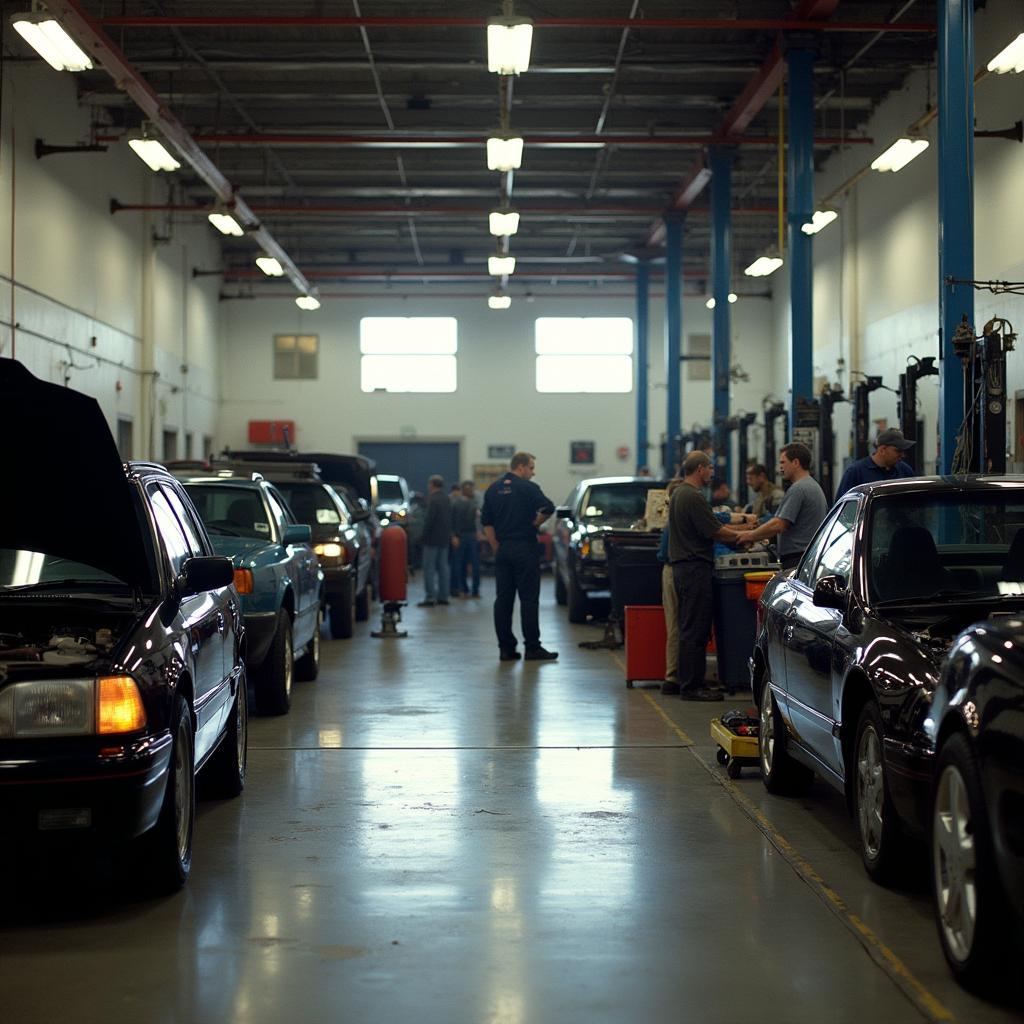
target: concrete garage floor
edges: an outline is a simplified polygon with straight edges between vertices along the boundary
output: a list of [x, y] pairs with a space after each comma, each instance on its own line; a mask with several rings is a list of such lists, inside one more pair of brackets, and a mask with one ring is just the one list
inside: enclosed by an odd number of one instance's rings
[[201, 803], [192, 880], [182, 893], [161, 901], [120, 900], [114, 879], [60, 881], [31, 894], [9, 895], [0, 923], [0, 1018], [13, 1024], [67, 1020], [94, 1022], [478, 1022], [517, 1024], [607, 1021], [792, 1022], [1011, 1021], [1020, 1015], [963, 994], [948, 976], [935, 934], [925, 876], [908, 891], [888, 892], [866, 881], [856, 852], [854, 829], [838, 797], [821, 785], [799, 801], [769, 797], [752, 771], [733, 784], [716, 764], [707, 721], [722, 705], [689, 706], [645, 687], [627, 691], [615, 653], [577, 648], [600, 631], [568, 624], [545, 579], [542, 601], [543, 641], [562, 652], [558, 664], [499, 663], [491, 625], [492, 580], [484, 580], [484, 599], [405, 612], [406, 641], [374, 641], [365, 627], [354, 640], [325, 643], [320, 679], [297, 685], [289, 717], [251, 721], [249, 783], [240, 801]]

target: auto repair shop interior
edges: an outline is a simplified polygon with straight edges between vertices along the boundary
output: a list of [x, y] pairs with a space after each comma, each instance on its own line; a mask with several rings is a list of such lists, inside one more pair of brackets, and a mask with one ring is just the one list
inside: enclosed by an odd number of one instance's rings
[[[1024, 316], [1024, 4], [1019, 0], [293, 0], [3, 0], [0, 39], [0, 399], [5, 498], [0, 516], [0, 989], [5, 1022], [467, 1021], [1019, 1021], [1024, 910], [1024, 454], [1024, 357], [1013, 347]], [[666, 487], [689, 455], [717, 517], [703, 701], [667, 651], [692, 562], [663, 569], [656, 551], [667, 516], [684, 531]], [[484, 527], [533, 466], [547, 505], [538, 523], [540, 639], [498, 648], [493, 602], [510, 563]], [[770, 484], [825, 496], [811, 529], [787, 563], [797, 530]], [[449, 504], [452, 546], [424, 543]], [[521, 587], [536, 578], [531, 532]]]

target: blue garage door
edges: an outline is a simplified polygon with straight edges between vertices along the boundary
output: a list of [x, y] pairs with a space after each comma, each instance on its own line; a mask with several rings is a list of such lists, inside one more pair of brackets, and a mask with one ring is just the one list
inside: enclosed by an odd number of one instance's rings
[[431, 442], [398, 441], [394, 442], [358, 442], [358, 453], [375, 461], [377, 473], [405, 476], [410, 489], [426, 493], [428, 476], [437, 473], [444, 478], [446, 490], [455, 482], [459, 481], [460, 455], [460, 446], [458, 442]]

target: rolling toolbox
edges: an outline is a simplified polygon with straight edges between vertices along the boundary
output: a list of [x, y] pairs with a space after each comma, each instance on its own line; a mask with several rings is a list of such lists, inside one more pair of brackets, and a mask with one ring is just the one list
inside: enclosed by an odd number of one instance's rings
[[665, 676], [666, 631], [663, 605], [625, 605], [625, 616], [626, 687], [632, 689], [634, 681], [643, 680], [663, 681]]

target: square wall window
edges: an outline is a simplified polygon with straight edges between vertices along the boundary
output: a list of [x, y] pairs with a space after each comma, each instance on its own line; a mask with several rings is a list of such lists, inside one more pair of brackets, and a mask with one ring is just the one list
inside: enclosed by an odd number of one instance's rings
[[584, 318], [544, 317], [535, 321], [536, 386], [538, 393], [630, 393], [633, 388], [633, 321], [628, 318]]
[[450, 393], [457, 390], [457, 320], [451, 317], [367, 317], [360, 320], [361, 388], [363, 392]]
[[274, 379], [318, 379], [318, 335], [285, 335], [274, 335], [273, 364]]

